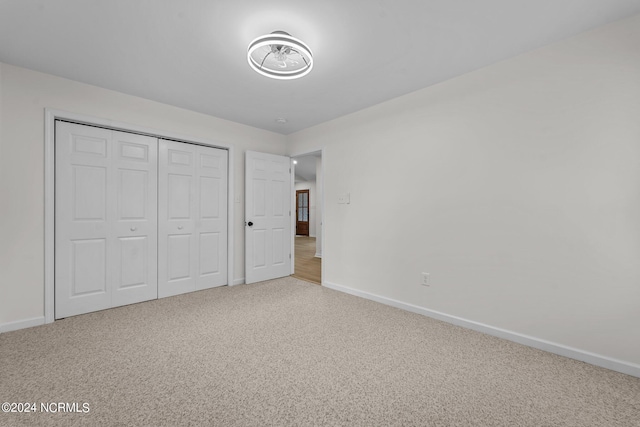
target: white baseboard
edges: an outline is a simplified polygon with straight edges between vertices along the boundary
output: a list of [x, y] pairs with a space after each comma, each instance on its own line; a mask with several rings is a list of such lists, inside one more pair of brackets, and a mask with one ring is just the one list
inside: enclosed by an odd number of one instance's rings
[[612, 358], [526, 335], [443, 313], [370, 293], [329, 282], [323, 280], [323, 286], [335, 290], [353, 295], [377, 302], [397, 308], [429, 317], [452, 324], [508, 340], [531, 347], [615, 371], [640, 378], [640, 365]]
[[318, 258], [322, 258], [322, 254], [320, 253], [316, 253], [314, 256]]
[[245, 284], [245, 278], [234, 279], [232, 286], [238, 285]]
[[45, 324], [45, 317], [45, 316], [28, 319], [11, 322], [0, 325], [0, 333], [8, 332], [28, 328], [43, 325]]

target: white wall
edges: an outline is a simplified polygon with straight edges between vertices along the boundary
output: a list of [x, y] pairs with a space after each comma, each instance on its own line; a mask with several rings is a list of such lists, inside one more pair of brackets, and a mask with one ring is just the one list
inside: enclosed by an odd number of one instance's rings
[[[179, 134], [231, 144], [235, 147], [235, 194], [244, 195], [244, 151], [251, 150], [280, 154], [285, 153], [285, 140], [284, 136], [159, 103], [0, 63], [0, 184], [1, 188], [0, 255], [0, 325], [42, 317], [44, 311], [44, 108], [52, 108]], [[235, 203], [235, 278], [244, 278], [244, 203]]]
[[[323, 259], [325, 281], [605, 356], [640, 365], [640, 128], [640, 16], [634, 17], [297, 133], [288, 137], [289, 152], [307, 152], [324, 147], [325, 235]], [[420, 272], [431, 272], [432, 286], [420, 286]], [[337, 204], [338, 194], [349, 192], [351, 204]]]
[[316, 189], [316, 181], [304, 181], [295, 183], [295, 191], [302, 190], [309, 190], [309, 237], [316, 237], [316, 220], [317, 216], [316, 211], [317, 196]]

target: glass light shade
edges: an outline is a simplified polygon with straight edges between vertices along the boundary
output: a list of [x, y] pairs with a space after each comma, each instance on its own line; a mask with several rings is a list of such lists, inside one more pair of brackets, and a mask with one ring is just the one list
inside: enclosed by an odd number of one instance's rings
[[271, 78], [278, 79], [294, 79], [299, 78], [309, 73], [313, 67], [313, 58], [310, 49], [301, 41], [282, 31], [277, 31], [270, 34], [259, 37], [252, 41], [248, 47], [247, 58], [250, 66], [258, 73]]

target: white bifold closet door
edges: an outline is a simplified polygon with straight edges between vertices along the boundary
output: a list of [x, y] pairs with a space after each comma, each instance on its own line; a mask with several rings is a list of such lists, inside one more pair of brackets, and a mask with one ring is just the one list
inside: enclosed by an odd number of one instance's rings
[[90, 126], [57, 121], [55, 148], [55, 318], [60, 318], [227, 284], [227, 173], [228, 151]]
[[227, 162], [228, 154], [226, 150], [159, 139], [159, 232], [158, 257], [159, 261], [158, 296], [163, 297], [219, 286], [227, 284]]
[[56, 125], [55, 238], [55, 317], [60, 318], [157, 298], [157, 139], [150, 137], [58, 121]]

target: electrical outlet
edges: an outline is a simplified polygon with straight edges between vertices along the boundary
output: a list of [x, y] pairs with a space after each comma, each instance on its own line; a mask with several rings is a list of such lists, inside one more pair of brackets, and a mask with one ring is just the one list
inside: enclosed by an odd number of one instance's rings
[[421, 284], [424, 286], [430, 286], [430, 273], [427, 273], [423, 272], [422, 275], [422, 280]]

